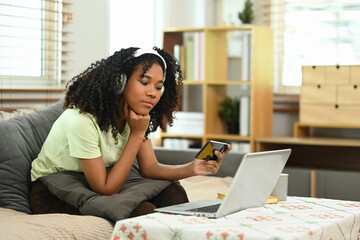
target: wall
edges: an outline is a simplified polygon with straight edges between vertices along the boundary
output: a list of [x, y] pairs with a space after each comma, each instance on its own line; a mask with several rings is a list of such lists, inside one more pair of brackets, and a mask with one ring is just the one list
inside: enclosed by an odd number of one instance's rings
[[[71, 77], [81, 72], [93, 62], [100, 59], [108, 56], [109, 50], [109, 12], [108, 8], [109, 0], [75, 0], [72, 9], [73, 13], [73, 23], [69, 26], [69, 30], [73, 31], [72, 44], [73, 53], [70, 55], [73, 60], [72, 71]], [[183, 0], [181, 1], [164, 1], [164, 27], [199, 27], [215, 25], [215, 0], [199, 0], [195, 1], [189, 0]], [[166, 9], [176, 9], [176, 11], [169, 11]]]
[[215, 0], [198, 0], [194, 1], [192, 0], [170, 1], [164, 0], [164, 27], [194, 27], [215, 26]]
[[80, 73], [88, 67], [92, 63], [103, 58], [108, 56], [109, 48], [109, 25], [108, 0], [75, 0], [72, 7], [73, 15], [73, 23], [68, 26], [70, 31], [72, 31], [71, 38], [72, 42], [70, 48], [73, 52], [68, 55], [72, 60], [71, 70], [67, 77], [70, 78]]

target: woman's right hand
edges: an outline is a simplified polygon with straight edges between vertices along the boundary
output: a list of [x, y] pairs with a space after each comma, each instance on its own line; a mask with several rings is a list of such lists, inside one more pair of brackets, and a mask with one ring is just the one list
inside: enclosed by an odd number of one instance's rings
[[145, 133], [148, 128], [150, 120], [150, 115], [140, 115], [133, 111], [127, 103], [125, 103], [124, 109], [125, 117], [126, 115], [126, 120], [130, 128], [131, 132], [131, 134], [138, 134], [142, 136], [143, 138], [145, 135]]

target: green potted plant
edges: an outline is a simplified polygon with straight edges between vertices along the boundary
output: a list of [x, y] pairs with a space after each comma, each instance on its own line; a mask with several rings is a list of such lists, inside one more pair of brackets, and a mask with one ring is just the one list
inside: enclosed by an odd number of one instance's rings
[[218, 110], [218, 115], [226, 124], [228, 133], [234, 134], [238, 134], [239, 132], [239, 99], [237, 98], [226, 97], [222, 102], [221, 100]]
[[246, 0], [245, 3], [245, 5], [243, 11], [238, 14], [238, 18], [242, 21], [243, 24], [248, 24], [252, 23], [252, 22], [254, 18], [254, 13], [252, 7], [253, 3], [249, 0]]

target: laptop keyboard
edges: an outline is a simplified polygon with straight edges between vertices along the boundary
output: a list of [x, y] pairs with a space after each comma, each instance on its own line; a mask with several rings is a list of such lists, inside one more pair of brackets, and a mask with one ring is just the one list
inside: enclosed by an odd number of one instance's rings
[[207, 212], [209, 213], [216, 212], [220, 206], [221, 203], [213, 205], [197, 208], [187, 210], [185, 211], [198, 212]]

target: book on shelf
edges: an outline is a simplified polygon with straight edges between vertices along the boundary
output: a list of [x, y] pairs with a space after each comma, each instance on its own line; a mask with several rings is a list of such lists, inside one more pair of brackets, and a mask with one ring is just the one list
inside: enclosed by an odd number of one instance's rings
[[174, 54], [173, 54], [175, 59], [177, 59], [180, 63], [180, 55], [181, 57], [180, 50], [180, 46], [179, 44], [175, 44], [174, 47], [174, 51], [173, 49]]
[[250, 143], [248, 142], [243, 142], [231, 141], [230, 143], [231, 147], [231, 151], [242, 152], [242, 153], [246, 153], [251, 151]]
[[251, 67], [251, 33], [244, 32], [242, 39], [242, 81], [250, 81]]
[[174, 56], [179, 62], [183, 72], [183, 76], [185, 80], [198, 81], [203, 81], [205, 76], [205, 40], [204, 33], [200, 32], [193, 33], [187, 33], [184, 37], [184, 45], [174, 44]]
[[205, 50], [204, 45], [205, 47], [204, 38], [204, 34], [199, 32], [200, 33], [194, 33], [194, 80], [197, 81], [203, 81], [204, 79], [204, 67], [205, 69], [204, 62], [204, 54]]
[[239, 108], [240, 106], [239, 123], [239, 131], [241, 136], [249, 136], [250, 134], [250, 97], [248, 96], [242, 96], [240, 97], [240, 101]]
[[163, 141], [163, 146], [164, 148], [173, 149], [188, 149], [192, 143], [192, 141], [188, 139], [169, 138], [165, 138]]
[[178, 61], [180, 65], [182, 72], [184, 78], [186, 75], [186, 49], [184, 45], [175, 44], [174, 47], [174, 56]]
[[178, 138], [165, 138], [163, 141], [163, 146], [164, 148], [177, 149], [183, 149], [196, 148], [200, 149], [202, 147], [201, 140], [188, 139]]
[[188, 80], [194, 80], [194, 56], [195, 58], [194, 51], [194, 41], [191, 37], [191, 39], [187, 39], [185, 45], [185, 56], [186, 60], [185, 71], [185, 79]]
[[181, 69], [183, 72], [183, 77], [185, 77], [186, 71], [185, 67], [186, 65], [186, 49], [184, 45], [181, 45], [180, 48], [180, 65]]

